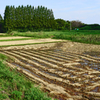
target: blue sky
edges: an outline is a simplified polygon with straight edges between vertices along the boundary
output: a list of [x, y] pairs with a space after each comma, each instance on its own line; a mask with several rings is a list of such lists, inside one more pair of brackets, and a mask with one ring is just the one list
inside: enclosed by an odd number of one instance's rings
[[14, 5], [16, 7], [20, 5], [25, 5], [23, 6], [30, 5], [37, 7], [38, 5], [42, 6], [40, 5], [47, 7], [48, 9], [52, 9], [54, 13], [54, 15], [56, 19], [59, 18], [66, 20], [72, 21], [73, 20], [78, 20], [84, 23], [89, 24], [93, 24], [95, 23], [100, 24], [100, 0], [2, 0], [2, 2], [0, 2], [0, 13], [3, 17], [3, 15], [6, 5]]

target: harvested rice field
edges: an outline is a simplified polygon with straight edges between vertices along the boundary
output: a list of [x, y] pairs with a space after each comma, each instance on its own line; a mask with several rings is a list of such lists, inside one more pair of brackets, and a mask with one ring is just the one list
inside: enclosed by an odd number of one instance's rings
[[[20, 45], [31, 44], [39, 43], [52, 42], [58, 42], [61, 41], [59, 42], [65, 41], [67, 40], [55, 39], [50, 39], [52, 38], [44, 39], [30, 39], [32, 38], [29, 39], [28, 37], [23, 38], [25, 37], [1, 37], [0, 40], [4, 40], [0, 42], [0, 46], [5, 46], [14, 45], [12, 46], [16, 45]], [[6, 40], [4, 39], [9, 39], [7, 40], [12, 39], [14, 40], [13, 42], [11, 41], [4, 41]], [[26, 38], [26, 40], [16, 40], [16, 42], [14, 39], [25, 39]], [[30, 40], [27, 40], [28, 39]]]
[[43, 49], [41, 46], [41, 49], [36, 49], [30, 48], [24, 49], [26, 48], [21, 49], [17, 48], [18, 49], [14, 49], [14, 47], [6, 49], [5, 48], [0, 49], [0, 53], [7, 55], [7, 56], [12, 58], [15, 59], [11, 61], [11, 60], [6, 62], [9, 66], [13, 68], [17, 68], [18, 71], [22, 73], [28, 78], [33, 81], [39, 84], [41, 89], [49, 93], [49, 95], [50, 95], [59, 100], [100, 100], [100, 53], [98, 52], [91, 52], [87, 51], [83, 53], [77, 52], [72, 52], [68, 50], [63, 50], [61, 46], [63, 44], [59, 44], [59, 48], [54, 47], [47, 49]]

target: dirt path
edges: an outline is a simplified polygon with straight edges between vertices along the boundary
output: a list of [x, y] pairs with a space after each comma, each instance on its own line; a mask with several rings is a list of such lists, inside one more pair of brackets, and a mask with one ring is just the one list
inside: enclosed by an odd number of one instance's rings
[[11, 39], [20, 39], [24, 38], [28, 38], [30, 37], [25, 37], [18, 36], [14, 37], [0, 37], [0, 40], [4, 40]]
[[62, 41], [64, 40], [57, 40], [59, 39], [55, 40], [57, 39], [53, 39], [47, 38], [49, 39], [38, 39], [26, 40], [13, 41], [6, 41], [0, 42], [0, 46], [11, 45], [23, 44], [34, 43], [38, 43], [47, 42], [51, 42]]
[[[74, 42], [70, 42], [72, 41], [67, 40], [63, 42], [54, 43], [50, 43], [48, 42], [60, 41], [64, 41], [62, 40], [48, 39], [35, 39], [33, 40], [24, 40], [14, 41], [0, 42], [0, 46], [7, 45], [23, 44], [27, 44], [22, 46], [13, 46], [5, 47], [1, 47], [0, 50], [8, 50], [15, 49], [13, 50], [24, 49], [35, 49], [33, 50], [38, 49], [42, 49], [40, 48], [45, 49], [60, 49], [64, 51], [67, 51], [77, 53], [93, 52], [100, 52], [100, 45], [89, 44]], [[41, 44], [36, 44], [28, 45], [28, 42], [29, 43], [44, 43], [42, 42], [47, 42], [49, 43]], [[100, 56], [100, 53], [99, 54]]]

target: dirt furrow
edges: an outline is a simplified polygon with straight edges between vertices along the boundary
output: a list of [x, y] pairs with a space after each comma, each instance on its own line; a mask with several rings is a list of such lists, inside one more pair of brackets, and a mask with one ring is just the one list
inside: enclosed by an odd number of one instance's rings
[[[51, 55], [50, 54], [50, 53], [45, 52], [47, 51], [38, 51], [40, 52], [34, 51], [29, 51], [35, 53], [36, 54], [41, 53], [38, 55], [40, 55], [52, 58], [53, 59], [60, 60], [60, 56], [62, 55], [58, 55], [57, 54], [58, 58]], [[67, 59], [63, 59], [63, 61], [61, 58], [61, 61], [66, 62], [76, 62], [72, 59], [70, 59], [70, 60], [66, 58]], [[52, 54], [55, 54], [53, 53], [55, 52], [51, 51]]]
[[62, 66], [63, 67], [68, 66], [66, 67], [67, 69], [69, 65], [70, 67], [71, 65], [70, 69], [72, 69], [76, 70], [76, 69], [80, 71], [81, 70], [83, 70], [78, 68], [72, 67], [72, 65], [78, 65], [80, 63], [74, 62], [68, 62], [66, 63], [62, 62], [58, 62], [54, 60], [52, 60], [48, 58], [42, 57], [44, 56], [39, 55], [39, 53], [37, 54], [32, 53], [24, 51], [20, 51], [23, 53], [34, 57], [44, 60], [42, 61], [46, 60], [44, 61], [49, 61], [50, 63], [54, 62], [53, 63], [55, 62], [58, 66]]
[[[85, 79], [83, 77], [82, 80], [80, 78], [76, 77], [71, 78], [69, 74], [69, 77], [68, 74], [66, 75], [67, 74], [61, 76], [60, 74], [61, 77], [67, 77], [67, 79], [73, 80], [74, 83], [76, 83], [74, 81], [81, 81]], [[91, 77], [94, 78], [94, 76], [87, 75], [86, 77], [89, 78]], [[85, 82], [86, 83], [89, 81]], [[49, 69], [49, 71], [50, 71], [50, 70]], [[52, 71], [53, 71], [53, 70], [52, 69]]]
[[[73, 72], [73, 70], [71, 70], [69, 71], [78, 75], [84, 73], [82, 72]], [[91, 69], [90, 72], [88, 71], [89, 74], [94, 72], [91, 72]], [[27, 56], [25, 56], [25, 54], [21, 54], [24, 55], [25, 57], [29, 57]], [[87, 75], [86, 77], [90, 77], [90, 74], [89, 76]], [[52, 64], [50, 67], [53, 66]], [[41, 63], [40, 59], [38, 59], [40, 61]], [[44, 62], [45, 61], [42, 62], [43, 64]], [[67, 69], [66, 70], [69, 72]], [[92, 71], [94, 71], [93, 69]], [[31, 57], [30, 56], [30, 58], [31, 58]], [[45, 63], [46, 63], [47, 62], [45, 62]], [[68, 67], [68, 66], [67, 65], [67, 67]], [[71, 67], [71, 66], [70, 65], [70, 67]], [[57, 67], [56, 66], [56, 68], [57, 68]], [[92, 77], [92, 76], [91, 75], [91, 77]]]
[[73, 58], [59, 56], [55, 54], [50, 53], [46, 53], [47, 52], [42, 51], [42, 53], [45, 53], [45, 54], [50, 56], [57, 57], [58, 61], [60, 59], [68, 61], [76, 61], [78, 60], [74, 58], [72, 59]]
[[65, 57], [68, 58], [66, 57], [73, 59], [79, 59], [79, 57], [74, 56], [70, 55], [70, 53], [65, 54], [64, 52], [64, 54], [57, 52], [51, 51], [47, 51], [47, 53], [52, 54], [52, 53], [56, 55], [63, 56], [61, 57]]
[[[41, 89], [45, 89], [51, 92], [49, 93], [55, 95], [55, 94], [58, 95], [62, 94], [66, 97], [63, 98], [68, 100], [68, 98], [73, 100], [73, 98], [70, 94], [66, 92], [64, 88], [60, 86], [58, 86], [54, 84], [46, 82], [39, 78], [35, 76], [29, 72], [28, 72], [25, 70], [21, 68], [17, 67], [16, 66], [11, 64], [7, 62], [8, 65], [13, 68], [17, 68], [18, 71], [22, 73], [31, 80], [37, 83], [37, 82], [42, 85], [40, 87]], [[78, 98], [82, 98], [80, 95]], [[77, 97], [73, 97], [75, 98]], [[60, 97], [60, 96], [59, 95], [59, 97]], [[78, 99], [76, 99], [76, 100], [77, 100]]]
[[[68, 73], [67, 75], [65, 74], [66, 75], [62, 75], [62, 77], [66, 77], [69, 79], [73, 79], [73, 81], [77, 81], [75, 80], [79, 81], [82, 81], [80, 78], [72, 76], [74, 77], [70, 78], [68, 78]], [[75, 73], [78, 77], [80, 73], [81, 74], [84, 72], [74, 72], [71, 70], [70, 69], [70, 73]], [[88, 78], [94, 78], [96, 76], [90, 75], [86, 75], [83, 77]], [[24, 55], [26, 54], [21, 54], [25, 56], [24, 57], [28, 57], [28, 55], [26, 56]], [[29, 57], [30, 59], [33, 57]], [[69, 70], [66, 71], [69, 72]], [[82, 78], [83, 80], [85, 79], [83, 78]], [[40, 59], [39, 61], [41, 62]], [[88, 70], [88, 72], [89, 72], [89, 71]]]
[[[60, 69], [65, 71], [68, 72], [78, 75], [83, 73], [80, 72], [73, 72], [76, 70], [72, 70], [61, 68], [63, 67], [59, 67], [56, 65], [54, 65], [50, 63], [48, 63], [38, 58], [39, 59], [35, 58], [35, 60], [40, 62], [41, 64], [41, 62], [46, 64], [48, 66], [52, 68], [52, 67], [60, 70]], [[25, 51], [25, 54], [21, 53], [19, 53], [16, 51], [13, 52], [16, 53], [19, 55], [23, 56], [27, 58], [28, 56], [29, 59], [33, 59], [34, 61], [34, 57], [32, 56], [26, 55], [27, 53]], [[67, 77], [65, 74], [63, 77]], [[77, 78], [77, 80], [81, 80], [79, 79]], [[66, 68], [67, 68], [67, 67], [66, 66]]]
[[77, 55], [81, 56], [79, 55], [91, 58], [95, 60], [100, 60], [100, 58], [98, 58], [91, 56], [87, 54], [79, 53], [68, 51], [69, 52], [65, 51], [67, 52], [60, 51], [56, 51], [58, 52], [56, 53], [63, 54], [67, 55], [65, 54], [72, 56], [77, 56]]
[[[99, 94], [100, 90], [100, 77], [99, 64], [98, 59], [95, 59], [95, 58], [85, 54], [72, 53], [60, 51], [55, 51], [47, 50], [49, 51], [43, 50], [42, 51], [40, 50], [35, 51], [31, 49], [29, 50], [18, 50], [20, 51], [11, 50], [1, 51], [0, 53], [4, 54], [10, 57], [15, 59], [13, 62], [13, 60], [9, 62], [10, 61], [6, 62], [13, 67], [11, 68], [13, 68], [17, 67], [21, 73], [25, 74], [28, 78], [35, 81], [36, 82], [41, 83], [42, 88], [46, 89], [48, 91], [52, 94], [58, 94], [60, 97], [60, 94], [64, 95], [65, 98], [70, 98], [66, 100], [70, 100], [72, 97], [72, 100], [79, 100], [79, 98], [82, 100], [86, 97], [87, 98], [93, 97], [96, 98], [100, 98]], [[95, 70], [95, 65], [98, 69], [99, 70]], [[60, 89], [55, 89], [57, 88], [61, 88], [62, 89], [60, 92]], [[51, 88], [53, 87], [51, 86], [57, 86], [55, 87]]]
[[63, 60], [59, 62], [60, 61], [53, 60], [49, 58], [51, 57], [46, 57], [42, 56], [38, 53], [26, 51], [20, 51], [23, 53], [36, 57], [41, 59], [45, 61], [49, 61], [50, 62], [58, 65], [59, 64], [60, 65], [66, 62], [63, 61]]
[[[40, 64], [37, 64], [38, 63], [32, 62], [32, 61], [22, 57], [23, 57], [6, 51], [8, 54], [13, 55], [14, 57], [20, 58], [26, 61], [28, 60], [28, 63], [34, 64], [35, 66], [41, 66]], [[80, 87], [82, 85], [78, 83], [73, 83], [73, 84], [70, 84], [70, 81], [69, 80], [63, 80], [63, 82], [62, 82], [62, 79], [60, 78], [58, 80], [55, 81], [59, 81], [65, 84], [75, 87], [77, 86], [77, 87]], [[55, 77], [53, 78], [53, 76], [51, 76], [52, 78], [50, 78], [55, 80]], [[48, 76], [48, 75], [47, 75]], [[48, 77], [47, 77], [48, 78]]]
[[68, 51], [68, 52], [70, 55], [78, 57], [91, 61], [98, 63], [100, 63], [100, 58], [96, 58], [89, 55], [85, 54], [73, 53]]
[[[62, 73], [57, 71], [56, 69], [56, 71], [53, 69], [49, 69], [48, 71], [52, 73], [56, 74], [61, 77], [64, 78], [71, 79], [69, 80], [75, 81], [76, 79], [80, 81], [81, 79], [80, 78], [72, 77], [68, 77], [68, 74], [62, 75], [61, 76]], [[28, 56], [30, 55], [25, 56], [26, 52], [24, 55], [24, 57], [29, 57], [30, 59], [33, 58]], [[20, 53], [20, 54], [17, 52], [14, 53], [18, 53], [18, 54], [22, 56], [23, 54]], [[40, 68], [41, 66], [43, 69], [47, 69], [44, 67], [43, 68], [40, 64]], [[40, 61], [39, 59], [40, 63], [42, 62]], [[67, 73], [67, 72], [66, 71], [66, 73]]]
[[[84, 69], [77, 68], [71, 65], [78, 64], [78, 63], [73, 63], [72, 61], [71, 63], [63, 64], [63, 66], [66, 66], [66, 68], [70, 68], [70, 69], [73, 69], [78, 71], [84, 71], [85, 72], [86, 71], [86, 73], [89, 72], [89, 67], [87, 72], [87, 69], [85, 70]], [[31, 55], [36, 57], [38, 57], [40, 58], [43, 59], [43, 60], [46, 59], [46, 60], [50, 60], [48, 58], [41, 57], [40, 55], [31, 54], [32, 53], [26, 52], [26, 51], [23, 52], [22, 50], [22, 52], [29, 55]], [[91, 73], [95, 72], [94, 70], [90, 69], [90, 72], [92, 70], [92, 72]], [[96, 72], [96, 73], [100, 73], [100, 72]], [[39, 54], [38, 52], [37, 54]], [[61, 63], [60, 63], [61, 64]], [[90, 73], [89, 73], [90, 74]]]
[[[40, 53], [43, 54], [48, 57], [60, 62], [72, 62], [74, 60], [72, 59], [73, 60], [69, 59], [71, 60], [67, 59], [63, 59], [58, 56], [57, 57], [50, 55], [47, 53], [43, 51]], [[33, 53], [37, 54], [39, 52], [31, 51], [31, 53]]]

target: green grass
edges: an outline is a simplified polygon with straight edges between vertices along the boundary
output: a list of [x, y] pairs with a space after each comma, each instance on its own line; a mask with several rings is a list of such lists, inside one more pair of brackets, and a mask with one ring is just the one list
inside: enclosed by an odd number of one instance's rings
[[14, 39], [8, 39], [0, 40], [0, 42], [7, 41], [13, 41], [26, 40], [36, 39], [38, 38], [34, 38], [30, 37], [31, 38], [26, 38]]
[[53, 35], [55, 34], [51, 32], [51, 33], [41, 31], [39, 32], [13, 32], [14, 34], [14, 36], [23, 36], [27, 37], [40, 38], [49, 38]]
[[[11, 38], [11, 35], [9, 35], [5, 33], [5, 35], [0, 35], [0, 37], [9, 37], [10, 36]], [[13, 37], [14, 36], [12, 36], [12, 37]]]
[[2, 54], [0, 54], [0, 60], [7, 60], [10, 59], [6, 56]]
[[24, 36], [38, 38], [46, 38], [61, 39], [70, 40], [76, 42], [86, 43], [93, 44], [99, 44], [100, 46], [100, 30], [84, 30], [74, 31], [76, 30], [68, 31], [64, 30], [62, 31], [57, 31], [43, 32], [44, 31], [36, 32], [14, 32], [14, 35], [17, 36]]
[[15, 34], [12, 36], [20, 36], [31, 37], [33, 39], [46, 38], [61, 39], [70, 40], [76, 42], [87, 43], [92, 44], [96, 44], [100, 45], [100, 30], [82, 30], [76, 31], [74, 30], [70, 31], [65, 30], [61, 31], [57, 31], [43, 32], [44, 31], [36, 32], [29, 32], [31, 31], [27, 32], [19, 32], [15, 31], [11, 32]]
[[100, 45], [100, 31], [99, 30], [93, 31], [95, 30], [89, 31], [80, 31], [82, 30], [78, 31], [64, 32], [59, 34], [55, 34], [53, 38], [54, 39], [61, 39], [70, 40], [74, 42], [88, 43], [91, 44], [96, 44]]
[[51, 100], [51, 98], [47, 96], [47, 94], [42, 92], [38, 87], [34, 87], [34, 86], [33, 82], [30, 81], [23, 76], [15, 70], [12, 70], [2, 62], [5, 60], [9, 60], [7, 59], [9, 58], [4, 55], [0, 54], [0, 100], [5, 100], [3, 99], [10, 100]]

